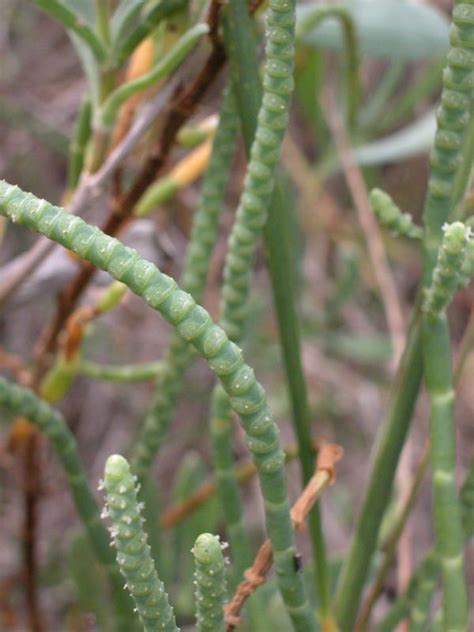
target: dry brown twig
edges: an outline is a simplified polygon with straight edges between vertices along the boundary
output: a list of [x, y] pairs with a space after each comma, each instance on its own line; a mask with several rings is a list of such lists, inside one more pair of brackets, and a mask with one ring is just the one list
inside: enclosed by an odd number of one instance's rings
[[[323, 444], [319, 447], [315, 472], [302, 493], [293, 506], [291, 513], [292, 522], [295, 530], [300, 531], [304, 529], [306, 518], [311, 509], [326, 487], [334, 483], [336, 474], [335, 469], [336, 463], [342, 458], [343, 450], [338, 444]], [[240, 623], [240, 613], [246, 601], [255, 591], [261, 585], [265, 583], [273, 562], [271, 543], [267, 538], [258, 551], [252, 567], [245, 572], [245, 578], [238, 586], [232, 599], [225, 607], [226, 632], [232, 632]]]

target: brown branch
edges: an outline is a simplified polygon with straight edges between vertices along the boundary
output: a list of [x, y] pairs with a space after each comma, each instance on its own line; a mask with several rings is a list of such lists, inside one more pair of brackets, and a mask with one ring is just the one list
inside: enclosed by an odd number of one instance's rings
[[[342, 448], [335, 444], [324, 444], [319, 447], [315, 472], [302, 493], [293, 506], [291, 514], [294, 529], [300, 531], [304, 528], [307, 515], [326, 487], [334, 483], [335, 479], [335, 466], [343, 454]], [[245, 572], [245, 578], [238, 586], [233, 598], [225, 607], [226, 632], [232, 632], [240, 623], [240, 613], [246, 601], [255, 591], [261, 585], [265, 583], [273, 562], [271, 542], [267, 538], [258, 551], [252, 567]]]

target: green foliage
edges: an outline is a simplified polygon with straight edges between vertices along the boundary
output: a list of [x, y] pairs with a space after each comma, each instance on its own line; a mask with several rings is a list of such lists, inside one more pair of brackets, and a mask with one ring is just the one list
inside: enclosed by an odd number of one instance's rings
[[240, 416], [259, 475], [262, 493], [266, 501], [265, 508], [268, 532], [273, 545], [275, 561], [278, 569], [282, 594], [289, 608], [296, 630], [311, 630], [315, 621], [305, 597], [301, 580], [294, 564], [294, 545], [289, 513], [289, 504], [284, 471], [284, 456], [278, 440], [278, 429], [268, 406], [263, 388], [256, 380], [253, 370], [244, 362], [241, 351], [212, 320], [206, 310], [196, 304], [191, 295], [178, 288], [174, 280], [159, 271], [154, 265], [140, 257], [137, 252], [80, 219], [72, 216], [65, 210], [42, 201], [16, 187], [0, 182], [0, 214], [35, 229], [107, 272], [126, 285], [149, 305], [160, 312], [185, 340], [191, 343], [219, 378], [230, 400], [233, 410]]
[[431, 286], [426, 292], [423, 308], [425, 312], [431, 316], [436, 316], [446, 309], [454, 293], [459, 286], [460, 277], [463, 267], [468, 242], [470, 238], [470, 229], [459, 221], [443, 227], [444, 236], [439, 251], [436, 265], [434, 269]]
[[192, 550], [195, 562], [195, 568], [197, 620], [197, 625], [199, 632], [224, 632], [225, 628], [223, 607], [226, 594], [225, 562], [222, 550], [223, 546], [217, 536], [206, 533], [198, 537]]
[[134, 601], [145, 632], [178, 632], [173, 611], [168, 601], [168, 597], [155, 569], [144, 529], [140, 506], [137, 497], [137, 487], [136, 478], [130, 471], [127, 461], [118, 454], [108, 457], [105, 468], [104, 484], [108, 511], [112, 524], [111, 535], [117, 551], [117, 560], [120, 570], [126, 581], [126, 586]]
[[[191, 546], [195, 564], [195, 602], [199, 632], [223, 632], [227, 579], [233, 591], [252, 562], [253, 547], [248, 536], [236, 472], [232, 412], [239, 416], [258, 474], [276, 577], [250, 599], [241, 625], [253, 632], [269, 629], [311, 632], [317, 629], [353, 631], [391, 495], [392, 486], [423, 375], [429, 398], [435, 545], [413, 574], [408, 588], [376, 628], [380, 632], [391, 630], [406, 616], [413, 632], [431, 627], [466, 632], [468, 609], [463, 563], [464, 542], [474, 534], [474, 474], [473, 463], [458, 498], [456, 486], [456, 456], [451, 345], [446, 311], [456, 291], [474, 276], [474, 243], [469, 222], [459, 222], [472, 167], [473, 143], [474, 0], [455, 1], [448, 48], [446, 20], [437, 10], [403, 0], [357, 1], [301, 8], [295, 36], [296, 0], [269, 0], [265, 15], [265, 55], [260, 73], [258, 50], [260, 32], [246, 2], [210, 3], [175, 0], [33, 0], [34, 4], [66, 27], [83, 63], [88, 85], [70, 143], [66, 199], [77, 213], [75, 194], [103, 193], [102, 168], [121, 125], [122, 106], [136, 104], [135, 95], [165, 82], [182, 62], [189, 61], [157, 119], [155, 128], [129, 163], [138, 162], [145, 151], [145, 166], [158, 177], [125, 210], [132, 219], [146, 215], [179, 189], [166, 175], [174, 142], [180, 144], [177, 128], [194, 113], [227, 55], [230, 68], [209, 163], [195, 210], [180, 285], [122, 242], [67, 211], [0, 181], [0, 215], [41, 233], [117, 279], [94, 307], [94, 317], [116, 307], [128, 287], [167, 320], [172, 329], [168, 348], [161, 360], [133, 365], [104, 365], [66, 356], [60, 335], [53, 353], [30, 368], [36, 392], [48, 402], [63, 399], [76, 375], [118, 383], [155, 380], [153, 399], [130, 449], [130, 462], [115, 454], [106, 461], [105, 488], [115, 554], [82, 465], [75, 440], [61, 415], [29, 390], [0, 378], [0, 404], [13, 415], [25, 417], [50, 439], [61, 463], [89, 543], [80, 534], [70, 548], [69, 564], [80, 609], [93, 614], [100, 629], [111, 630], [109, 601], [120, 632], [133, 631], [139, 623], [131, 610], [131, 594], [144, 631], [178, 631], [177, 622], [188, 622], [193, 615]], [[379, 223], [397, 236], [413, 239], [410, 253], [423, 248], [423, 279], [387, 414], [374, 447], [371, 471], [352, 543], [334, 589], [318, 506], [308, 516], [314, 567], [299, 572], [279, 432], [263, 389], [240, 349], [251, 316], [250, 297], [256, 254], [263, 235], [303, 481], [306, 485], [314, 473], [315, 449], [299, 334], [300, 266], [303, 240], [293, 208], [299, 193], [304, 208], [338, 166], [320, 99], [325, 88], [325, 48], [344, 52], [342, 79], [345, 122], [358, 164], [379, 165], [423, 152], [434, 142], [422, 228], [381, 189], [372, 189], [370, 199]], [[155, 458], [166, 440], [187, 369], [197, 352], [219, 378], [211, 398], [209, 432], [217, 496], [167, 532], [156, 485], [149, 475]], [[350, 363], [383, 363], [391, 357], [387, 334], [344, 333], [345, 317], [365, 279], [352, 255], [332, 286], [323, 289], [324, 315], [313, 315], [323, 351]], [[240, 126], [248, 159], [242, 191], [228, 241], [220, 291], [220, 326], [201, 305], [238, 138]], [[300, 150], [290, 142], [284, 164], [297, 186], [296, 195], [279, 163], [293, 89], [295, 57], [299, 101], [317, 139]], [[203, 458], [188, 451], [175, 474], [171, 502], [186, 504], [209, 478]], [[388, 62], [375, 92], [362, 104], [361, 67], [364, 55]], [[152, 40], [155, 54], [139, 76], [121, 84], [124, 68], [145, 38]], [[120, 215], [130, 181], [121, 164], [115, 169], [110, 226]], [[347, 238], [329, 232], [322, 241], [324, 261], [332, 271], [332, 253], [345, 251]], [[448, 52], [439, 110], [418, 106], [434, 96], [440, 81], [440, 56]], [[428, 624], [432, 595], [442, 575], [443, 610]], [[209, 532], [222, 529], [230, 543], [232, 563], [226, 570], [221, 541]], [[424, 73], [407, 87], [407, 71], [414, 60]], [[190, 144], [206, 142], [206, 134], [192, 133]], [[138, 166], [138, 177], [129, 191], [138, 190], [144, 171]], [[379, 172], [373, 169], [363, 174], [373, 184]], [[322, 212], [317, 226], [333, 228]], [[424, 113], [417, 121], [406, 120], [418, 108]], [[297, 120], [290, 141], [300, 140]], [[199, 74], [191, 75], [208, 54]], [[164, 584], [171, 590], [174, 612]]]
[[389, 230], [396, 235], [417, 239], [422, 238], [422, 230], [414, 224], [412, 217], [408, 214], [402, 212], [389, 195], [379, 189], [373, 189], [370, 194], [370, 199], [373, 211], [381, 225]]

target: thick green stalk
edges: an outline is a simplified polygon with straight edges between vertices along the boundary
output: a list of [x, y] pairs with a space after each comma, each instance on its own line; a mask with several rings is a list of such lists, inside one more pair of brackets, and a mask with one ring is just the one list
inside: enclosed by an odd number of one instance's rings
[[117, 560], [120, 570], [126, 581], [126, 587], [134, 600], [137, 612], [143, 626], [144, 632], [178, 632], [173, 610], [169, 603], [163, 584], [159, 578], [150, 551], [144, 527], [140, 504], [137, 498], [137, 479], [130, 471], [127, 461], [121, 455], [113, 455], [106, 460], [104, 483], [107, 511], [112, 523], [111, 534], [117, 553]]
[[387, 417], [379, 432], [373, 453], [371, 473], [361, 511], [358, 520], [350, 552], [341, 572], [336, 592], [334, 610], [341, 632], [352, 631], [365, 581], [369, 570], [371, 559], [377, 545], [377, 539], [382, 519], [390, 500], [394, 476], [404, 442], [406, 438], [420, 386], [422, 374], [422, 363], [420, 330], [417, 316], [410, 329], [407, 345], [394, 383], [392, 399]]
[[309, 632], [315, 629], [315, 620], [305, 594], [302, 578], [294, 564], [295, 548], [284, 465], [285, 458], [279, 442], [278, 429], [266, 400], [264, 389], [257, 381], [253, 371], [244, 361], [240, 348], [230, 341], [223, 329], [214, 323], [206, 310], [195, 303], [191, 295], [178, 288], [174, 280], [161, 272], [156, 266], [142, 258], [137, 252], [66, 211], [4, 182], [0, 182], [0, 214], [14, 221], [28, 226], [62, 245], [125, 284], [167, 320], [186, 341], [190, 342], [217, 375], [230, 399], [233, 410], [239, 415], [259, 477], [264, 503], [267, 530], [271, 542], [280, 591], [296, 632]]
[[456, 455], [454, 425], [454, 393], [451, 366], [451, 348], [446, 314], [426, 315], [423, 324], [423, 342], [425, 378], [431, 406], [430, 425], [434, 507], [434, 523], [437, 543], [436, 552], [441, 562], [443, 574], [443, 609], [445, 628], [453, 632], [461, 632], [467, 630], [468, 607], [464, 574], [463, 553], [464, 548], [460, 513], [456, 491], [455, 468]]
[[130, 630], [130, 604], [122, 589], [122, 584], [110, 545], [110, 539], [100, 517], [100, 509], [89, 487], [79, 454], [75, 440], [61, 414], [53, 409], [44, 401], [37, 398], [31, 390], [11, 383], [0, 376], [0, 405], [15, 415], [25, 417], [32, 423], [52, 442], [65, 473], [77, 512], [84, 526], [98, 561], [105, 567], [109, 576], [114, 606], [116, 610], [120, 630]]
[[195, 563], [195, 582], [196, 588], [195, 592], [197, 615], [197, 626], [198, 632], [224, 632], [225, 628], [224, 613], [224, 603], [226, 596], [225, 561], [223, 554], [223, 546], [217, 536], [207, 533], [199, 536], [196, 541], [192, 550]]
[[[394, 396], [389, 414], [381, 429], [375, 449], [373, 466], [366, 494], [349, 555], [341, 573], [335, 597], [335, 609], [339, 626], [342, 632], [351, 631], [354, 623], [361, 595], [375, 548], [382, 517], [387, 506], [397, 464], [409, 426], [422, 375], [420, 318], [418, 313], [410, 330], [409, 341], [398, 374]], [[452, 210], [451, 197], [454, 191], [462, 143], [460, 139], [468, 127], [470, 116], [470, 96], [472, 77], [467, 69], [458, 65], [470, 60], [470, 54], [465, 55], [456, 48], [458, 41], [468, 43], [472, 47], [474, 32], [472, 24], [473, 4], [457, 2], [453, 15], [454, 25], [451, 31], [452, 48], [448, 56], [448, 64], [444, 74], [444, 85], [438, 117], [438, 129], [431, 158], [432, 175], [429, 182], [424, 215], [425, 230], [424, 287], [429, 287], [442, 235], [442, 227]], [[464, 16], [461, 23], [459, 13]]]
[[[468, 607], [464, 572], [461, 516], [457, 498], [455, 477], [456, 461], [453, 378], [451, 368], [451, 349], [448, 323], [443, 303], [428, 304], [423, 323], [424, 368], [431, 405], [430, 426], [432, 453], [433, 486], [436, 550], [441, 562], [443, 574], [443, 617], [445, 629], [462, 631], [467, 629]], [[447, 63], [443, 76], [443, 92], [437, 116], [438, 127], [431, 159], [431, 171], [425, 208], [425, 261], [424, 282], [428, 285], [440, 242], [441, 228], [455, 203], [457, 176], [462, 160], [465, 140], [464, 135], [470, 123], [474, 69], [474, 1], [468, 2], [455, 2]], [[433, 286], [444, 287], [443, 279], [439, 280], [436, 275], [439, 265], [433, 276]], [[446, 294], [452, 290], [447, 286]]]
[[[432, 593], [436, 585], [438, 577], [441, 571], [440, 563], [435, 551], [433, 550], [428, 553], [423, 561], [414, 572], [411, 579], [406, 593], [400, 597], [380, 624], [376, 627], [376, 632], [391, 632], [401, 620], [407, 617], [414, 608], [418, 610], [417, 620], [421, 621], [421, 613], [427, 609], [428, 593], [430, 587]], [[459, 495], [460, 499], [464, 536], [466, 541], [474, 536], [474, 460], [472, 460], [470, 466]], [[419, 603], [417, 595], [420, 595], [423, 600], [423, 604]]]
[[81, 106], [76, 122], [69, 149], [68, 178], [68, 188], [69, 192], [74, 191], [77, 185], [84, 166], [84, 159], [85, 149], [91, 133], [91, 119], [92, 109], [90, 99], [86, 97]]
[[[208, 169], [204, 177], [200, 202], [194, 216], [190, 243], [186, 254], [181, 281], [182, 287], [198, 301], [202, 300], [211, 254], [218, 234], [218, 223], [235, 147], [238, 124], [233, 97], [227, 89], [222, 102], [219, 124], [216, 132]], [[189, 346], [177, 333], [173, 333], [169, 349], [166, 353], [163, 369], [152, 405], [147, 414], [131, 452], [132, 467], [140, 478], [146, 478], [149, 468], [167, 433], [182, 383], [185, 370], [189, 363], [191, 351]]]
[[227, 538], [230, 542], [233, 561], [233, 573], [237, 582], [241, 581], [245, 571], [252, 564], [252, 553], [242, 520], [243, 513], [239, 486], [236, 478], [232, 440], [232, 420], [229, 399], [219, 383], [213, 390], [210, 418], [210, 432], [212, 447], [214, 474], [217, 486], [217, 493], [225, 520]]
[[[297, 437], [304, 485], [310, 480], [314, 471], [314, 458], [307, 392], [301, 361], [299, 330], [294, 297], [294, 284], [295, 276], [289, 238], [289, 223], [288, 211], [280, 188], [277, 183], [270, 205], [271, 211], [271, 221], [265, 224], [264, 233], [266, 253], [280, 333], [280, 338], [293, 413], [293, 421]], [[246, 3], [238, 0], [229, 3], [224, 19], [224, 36], [231, 69], [231, 75], [241, 120], [245, 144], [249, 153], [255, 134], [262, 90], [258, 70], [258, 60], [251, 22]], [[325, 547], [318, 504], [309, 515], [310, 530], [321, 612], [324, 618], [328, 610], [329, 594]]]
[[68, 6], [57, 0], [33, 0], [36, 5], [49, 16], [59, 21], [67, 29], [71, 31], [87, 44], [99, 64], [103, 64], [106, 60], [107, 52], [91, 26], [68, 8]]

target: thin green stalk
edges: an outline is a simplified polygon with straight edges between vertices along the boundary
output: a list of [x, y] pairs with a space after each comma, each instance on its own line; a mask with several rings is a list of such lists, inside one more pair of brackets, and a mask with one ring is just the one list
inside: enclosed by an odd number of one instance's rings
[[185, 9], [188, 5], [188, 0], [156, 0], [140, 19], [138, 23], [129, 35], [122, 41], [117, 40], [117, 49], [115, 57], [118, 66], [128, 59], [139, 43], [149, 35], [159, 24], [163, 20]]
[[110, 47], [110, 25], [111, 11], [110, 0], [95, 0], [96, 12], [96, 29], [105, 48]]
[[[392, 632], [400, 621], [410, 615], [410, 611], [420, 605], [417, 601], [417, 595], [422, 594], [424, 606], [426, 611], [427, 594], [430, 586], [432, 593], [436, 585], [441, 569], [438, 557], [433, 549], [425, 557], [413, 574], [408, 587], [406, 593], [399, 598], [380, 624], [376, 628], [376, 632]], [[465, 539], [467, 541], [474, 536], [474, 460], [472, 460], [459, 495], [461, 504], [462, 520]], [[419, 616], [422, 610], [418, 607]]]
[[387, 417], [378, 434], [372, 457], [372, 467], [363, 504], [357, 523], [350, 551], [340, 575], [334, 599], [334, 610], [341, 632], [352, 632], [361, 596], [370, 566], [371, 559], [376, 548], [379, 529], [390, 499], [396, 469], [409, 427], [421, 382], [422, 372], [422, 360], [419, 318], [417, 314], [409, 332], [407, 343], [393, 387], [391, 403]]
[[338, 20], [341, 26], [345, 45], [344, 47], [346, 59], [345, 64], [345, 102], [347, 105], [347, 114], [348, 128], [353, 130], [357, 122], [360, 100], [361, 82], [359, 76], [360, 56], [356, 30], [353, 19], [349, 11], [345, 7], [339, 6], [323, 6], [315, 9], [298, 22], [297, 35], [298, 39], [303, 38], [308, 31], [315, 29], [317, 25], [329, 18]]
[[266, 400], [265, 391], [257, 381], [252, 369], [244, 362], [240, 348], [230, 341], [223, 329], [214, 323], [206, 310], [195, 303], [191, 295], [178, 288], [174, 280], [161, 272], [150, 262], [143, 259], [137, 252], [61, 208], [56, 207], [4, 182], [0, 182], [0, 214], [14, 221], [28, 226], [62, 245], [125, 284], [165, 318], [207, 361], [210, 367], [217, 375], [230, 399], [232, 408], [239, 416], [258, 472], [264, 503], [267, 530], [271, 542], [280, 591], [296, 632], [309, 632], [315, 629], [314, 616], [307, 600], [301, 575], [294, 565], [295, 548], [284, 465], [285, 459], [279, 443], [278, 429]]
[[76, 374], [86, 376], [94, 379], [118, 383], [137, 382], [150, 380], [159, 378], [164, 369], [164, 365], [162, 361], [151, 362], [133, 365], [102, 365], [92, 362], [82, 360], [75, 367]]
[[92, 108], [90, 100], [87, 96], [82, 103], [75, 125], [69, 149], [68, 178], [68, 188], [69, 192], [74, 191], [79, 181], [84, 165], [84, 161], [85, 149], [91, 133], [91, 120]]
[[[202, 299], [212, 251], [217, 238], [219, 218], [230, 173], [231, 162], [234, 154], [238, 124], [232, 92], [227, 90], [222, 101], [219, 123], [215, 136], [208, 169], [204, 177], [200, 201], [194, 216], [190, 241], [185, 260], [181, 280], [182, 287], [198, 301]], [[145, 479], [155, 456], [166, 436], [181, 387], [185, 370], [190, 360], [190, 347], [177, 333], [173, 333], [168, 351], [165, 354], [164, 367], [153, 401], [131, 450], [131, 461], [133, 469], [141, 478]]]
[[385, 69], [382, 77], [373, 90], [369, 101], [365, 103], [361, 111], [360, 122], [361, 127], [370, 129], [376, 126], [380, 126], [380, 118], [384, 116], [388, 104], [403, 75], [405, 67], [405, 63], [395, 60], [390, 62], [390, 65]]
[[130, 630], [130, 620], [131, 610], [128, 598], [122, 589], [122, 584], [110, 545], [110, 539], [100, 517], [100, 509], [90, 489], [77, 448], [76, 442], [61, 414], [53, 409], [44, 401], [37, 398], [32, 391], [12, 383], [0, 376], [0, 405], [15, 415], [25, 417], [32, 423], [52, 442], [65, 473], [77, 512], [86, 531], [98, 561], [102, 564], [108, 573], [111, 589], [113, 605], [116, 611], [119, 628], [125, 632]]
[[98, 63], [103, 64], [107, 58], [107, 51], [89, 24], [82, 19], [65, 5], [57, 0], [33, 0], [34, 3], [44, 12], [51, 17], [59, 21], [66, 29], [70, 30], [74, 33], [83, 41], [87, 44]]
[[224, 613], [224, 603], [226, 595], [225, 564], [223, 553], [223, 546], [217, 536], [207, 533], [199, 536], [196, 541], [192, 550], [195, 563], [195, 573], [197, 621], [198, 632], [224, 632], [225, 628]]
[[[376, 544], [378, 531], [388, 502], [396, 468], [410, 422], [422, 375], [420, 321], [419, 309], [410, 330], [408, 345], [398, 372], [394, 398], [387, 418], [380, 431], [375, 449], [373, 466], [366, 494], [349, 555], [345, 563], [339, 579], [335, 599], [335, 609], [341, 632], [352, 631], [360, 599]], [[473, 5], [457, 2], [453, 15], [458, 23], [452, 27], [451, 36], [452, 48], [448, 56], [448, 64], [444, 74], [444, 86], [438, 118], [438, 130], [431, 158], [432, 175], [429, 182], [424, 214], [425, 238], [423, 286], [429, 287], [441, 239], [442, 227], [452, 211], [452, 200], [462, 143], [459, 139], [469, 126], [470, 99], [466, 92], [471, 91], [469, 71], [458, 66], [463, 61], [469, 60], [470, 56], [461, 54], [456, 46], [457, 41], [469, 42], [474, 32], [469, 23]], [[456, 12], [464, 14], [464, 26], [456, 17]]]
[[106, 496], [106, 507], [112, 523], [111, 535], [117, 552], [117, 560], [120, 570], [126, 581], [126, 586], [134, 601], [144, 632], [179, 632], [172, 608], [169, 603], [163, 584], [159, 578], [150, 551], [144, 527], [141, 507], [137, 497], [137, 479], [132, 474], [126, 460], [120, 454], [108, 457], [105, 467], [104, 485]]
[[99, 127], [104, 130], [110, 130], [112, 128], [118, 112], [123, 103], [136, 93], [144, 90], [175, 70], [188, 55], [197, 44], [204, 34], [208, 32], [209, 28], [205, 23], [195, 25], [190, 29], [181, 37], [173, 48], [164, 58], [160, 59], [150, 71], [136, 79], [125, 83], [110, 94], [102, 106], [99, 117]]
[[357, 632], [363, 631], [367, 629], [373, 608], [376, 602], [383, 590], [386, 577], [388, 572], [396, 557], [398, 543], [408, 520], [419, 492], [429, 461], [429, 451], [427, 445], [417, 468], [415, 476], [408, 496], [404, 504], [400, 509], [392, 529], [382, 546], [384, 553], [384, 558], [378, 569], [368, 596], [357, 623]]
[[[264, 230], [265, 245], [280, 333], [280, 338], [293, 413], [293, 421], [297, 437], [304, 485], [309, 481], [314, 471], [314, 463], [307, 391], [301, 361], [299, 330], [294, 300], [293, 287], [295, 276], [288, 238], [288, 211], [282, 197], [282, 192], [277, 184], [271, 203], [271, 222], [266, 222]], [[246, 3], [237, 0], [229, 3], [224, 19], [224, 37], [230, 63], [232, 80], [236, 95], [246, 147], [249, 152], [255, 134], [262, 91], [258, 71], [258, 60], [252, 26]], [[325, 547], [318, 503], [309, 514], [310, 533], [321, 613], [323, 618], [328, 614], [329, 592]]]

